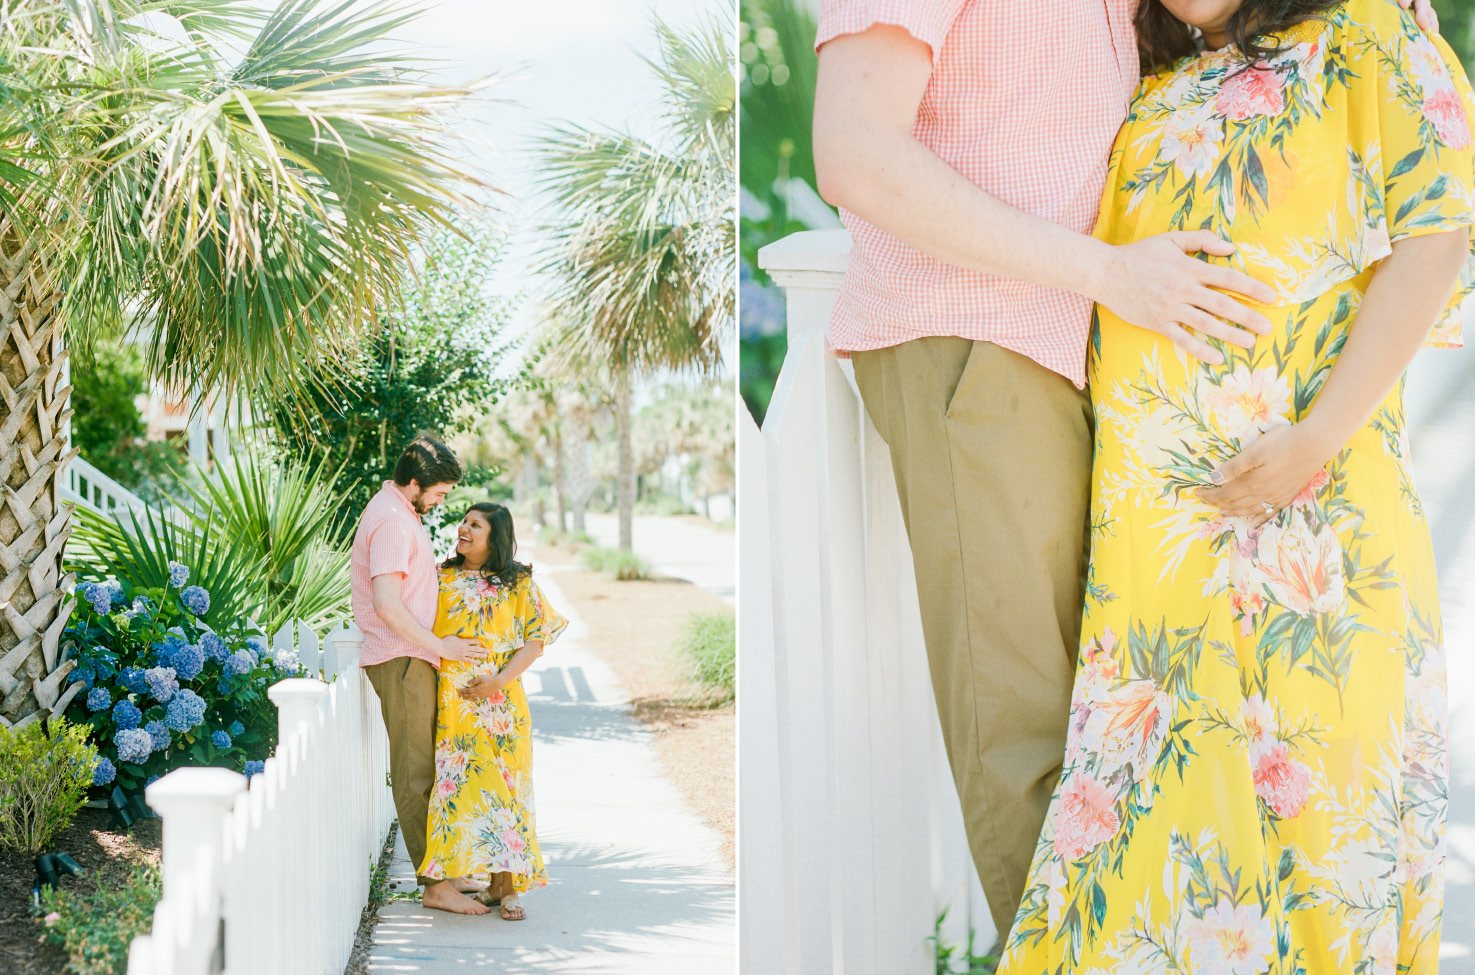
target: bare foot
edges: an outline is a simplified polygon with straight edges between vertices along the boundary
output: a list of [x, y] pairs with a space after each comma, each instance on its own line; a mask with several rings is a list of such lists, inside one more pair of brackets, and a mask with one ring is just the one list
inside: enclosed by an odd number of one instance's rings
[[426, 887], [422, 896], [422, 905], [428, 908], [437, 909], [459, 914], [474, 915], [481, 915], [489, 913], [489, 908], [473, 900], [457, 890], [450, 881], [442, 881]]
[[504, 896], [501, 900], [500, 910], [501, 916], [504, 920], [525, 920], [525, 912], [516, 893]]
[[461, 893], [474, 894], [479, 892], [487, 888], [487, 884], [478, 882], [465, 877], [456, 877], [451, 881], [455, 889]]

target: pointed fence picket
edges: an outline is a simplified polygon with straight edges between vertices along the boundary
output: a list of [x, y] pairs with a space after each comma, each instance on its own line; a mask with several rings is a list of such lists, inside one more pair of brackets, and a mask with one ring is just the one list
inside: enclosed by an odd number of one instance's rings
[[827, 353], [824, 336], [851, 244], [844, 230], [795, 234], [760, 251], [760, 263], [787, 292], [789, 348], [761, 432], [745, 412], [740, 421], [742, 583], [739, 694], [742, 704], [740, 884], [741, 964], [744, 975], [934, 975], [933, 933], [944, 910], [943, 940], [961, 944], [974, 928], [986, 946], [992, 933], [991, 918], [974, 870], [941, 737], [923, 643], [912, 564], [886, 447], [864, 412], [848, 366]]
[[263, 772], [251, 780], [226, 769], [188, 768], [169, 773], [146, 789], [146, 799], [163, 820], [162, 868], [163, 888], [150, 933], [133, 939], [127, 975], [261, 975], [325, 975], [342, 971], [351, 954], [361, 911], [369, 896], [370, 874], [394, 815], [387, 783], [388, 747], [376, 696], [357, 664], [362, 636], [352, 625], [333, 629], [323, 641], [307, 626], [288, 624], [272, 637], [273, 650], [295, 652], [305, 665], [304, 676], [279, 681], [267, 693], [278, 709], [279, 743]]

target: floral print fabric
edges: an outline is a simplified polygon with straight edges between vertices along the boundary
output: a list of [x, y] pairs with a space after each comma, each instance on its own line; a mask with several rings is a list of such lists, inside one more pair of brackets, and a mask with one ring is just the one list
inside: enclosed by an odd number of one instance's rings
[[534, 826], [530, 716], [520, 678], [489, 699], [467, 702], [457, 693], [477, 676], [496, 673], [526, 641], [538, 638], [551, 645], [568, 622], [549, 606], [539, 587], [527, 576], [511, 589], [487, 582], [480, 574], [442, 568], [439, 573], [439, 599], [434, 631], [438, 636], [457, 635], [477, 640], [491, 652], [484, 663], [443, 662], [439, 672], [435, 783], [430, 801], [426, 860], [419, 871], [422, 876], [440, 878], [509, 872], [518, 893], [546, 885], [547, 877]]
[[[1283, 302], [1265, 310], [1276, 328], [1250, 351], [1222, 345], [1227, 361], [1216, 367], [1188, 359], [1166, 340], [1099, 310], [1090, 363], [1097, 431], [1086, 611], [1063, 770], [999, 972], [1009, 975], [1299, 975], [1422, 975], [1436, 973], [1442, 908], [1447, 767], [1445, 668], [1430, 534], [1410, 474], [1400, 387], [1294, 502], [1261, 528], [1221, 516], [1193, 495], [1212, 469], [1267, 431], [1307, 415], [1348, 334], [1376, 264], [1398, 238], [1473, 225], [1470, 87], [1449, 48], [1425, 37], [1392, 0], [1353, 0], [1288, 32], [1286, 53], [1236, 74], [1233, 51], [1208, 52], [1146, 80], [1117, 142], [1097, 236], [1118, 244], [1168, 230], [1210, 228], [1238, 244], [1237, 266], [1278, 289]], [[1457, 300], [1431, 341], [1458, 343]]]

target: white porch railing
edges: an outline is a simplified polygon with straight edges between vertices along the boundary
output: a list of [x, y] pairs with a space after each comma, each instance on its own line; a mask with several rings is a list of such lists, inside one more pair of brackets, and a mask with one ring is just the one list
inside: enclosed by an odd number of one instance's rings
[[294, 648], [289, 627], [273, 640], [277, 649], [295, 649], [310, 672], [322, 672], [331, 683], [311, 678], [283, 679], [268, 690], [278, 709], [280, 735], [278, 749], [249, 787], [241, 774], [216, 768], [176, 769], [147, 788], [146, 799], [163, 819], [162, 890], [150, 933], [133, 940], [127, 975], [299, 975], [341, 973], [351, 954], [361, 911], [369, 895], [370, 873], [393, 816], [387, 781], [387, 745], [376, 696], [357, 665], [362, 637], [356, 628], [334, 630], [320, 645], [315, 635], [299, 626], [299, 640]]
[[961, 944], [972, 926], [985, 949], [994, 931], [964, 835], [958, 799], [944, 753], [925, 655], [911, 559], [886, 448], [859, 401], [849, 364], [827, 354], [824, 335], [851, 244], [845, 231], [810, 231], [790, 236], [760, 251], [760, 263], [787, 292], [788, 350], [761, 433], [746, 410], [740, 410], [741, 663], [739, 673], [743, 734], [739, 773], [743, 840], [739, 849], [742, 971], [749, 975], [931, 975], [937, 970], [930, 938], [938, 915], [947, 910], [943, 939]]
[[125, 487], [103, 473], [77, 454], [65, 466], [63, 483], [60, 487], [60, 493], [63, 500], [86, 506], [101, 514], [122, 514], [125, 509], [142, 509], [145, 505], [144, 501]]

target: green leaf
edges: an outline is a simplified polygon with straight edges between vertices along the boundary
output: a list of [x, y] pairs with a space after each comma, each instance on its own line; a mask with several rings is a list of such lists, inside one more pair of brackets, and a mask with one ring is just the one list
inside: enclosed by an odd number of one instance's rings
[[1413, 170], [1420, 163], [1425, 151], [1424, 147], [1419, 147], [1401, 158], [1395, 165], [1388, 178], [1392, 180]]

